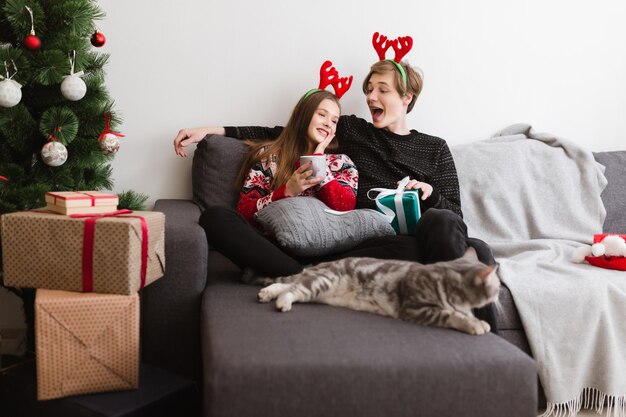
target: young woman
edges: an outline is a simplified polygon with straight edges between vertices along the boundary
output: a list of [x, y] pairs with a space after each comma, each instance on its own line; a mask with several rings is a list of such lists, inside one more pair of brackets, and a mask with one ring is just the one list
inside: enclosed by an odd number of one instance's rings
[[301, 99], [296, 106], [287, 125], [276, 140], [257, 142], [248, 141], [250, 152], [241, 168], [237, 184], [241, 191], [237, 210], [253, 224], [256, 212], [272, 202], [286, 197], [305, 196], [315, 196], [332, 209], [342, 211], [352, 210], [355, 205], [358, 175], [353, 163], [347, 156], [339, 154], [326, 154], [326, 173], [322, 179], [306, 179], [312, 174], [310, 161], [294, 171], [301, 155], [324, 155], [326, 148], [332, 143], [340, 115], [340, 105], [336, 95], [326, 91], [318, 91]]
[[[207, 208], [201, 216], [199, 222], [206, 231], [209, 245], [218, 250], [242, 268], [248, 268], [266, 276], [289, 275], [303, 270], [300, 262], [284, 254], [281, 249], [268, 239], [254, 219], [255, 213], [270, 204], [284, 198], [303, 196], [312, 196], [319, 199], [332, 209], [342, 211], [352, 210], [355, 206], [358, 174], [354, 164], [346, 155], [324, 153], [332, 144], [340, 114], [338, 97], [328, 91], [318, 90], [302, 97], [294, 109], [286, 126], [275, 140], [256, 142], [248, 142], [250, 150], [240, 170], [238, 181], [240, 196], [236, 211], [229, 208], [216, 206]], [[309, 178], [312, 173], [310, 161], [297, 168], [300, 155], [325, 154], [326, 172], [323, 178]]]

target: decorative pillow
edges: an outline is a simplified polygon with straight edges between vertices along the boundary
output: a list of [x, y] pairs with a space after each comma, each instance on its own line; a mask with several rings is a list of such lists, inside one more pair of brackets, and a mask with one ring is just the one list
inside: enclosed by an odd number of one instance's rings
[[271, 236], [275, 238], [279, 245], [295, 255], [309, 257], [318, 256], [345, 251], [370, 238], [380, 236], [395, 235], [393, 228], [379, 212], [369, 209], [361, 209], [335, 214], [325, 211], [329, 208], [315, 197], [295, 197], [282, 199], [272, 203], [258, 212], [255, 216], [257, 220]]
[[193, 156], [192, 175], [193, 201], [203, 210], [212, 205], [221, 205], [235, 208], [239, 194], [235, 187], [236, 178], [245, 156], [246, 146], [242, 141], [227, 137], [215, 135], [207, 135], [203, 140], [199, 142]]

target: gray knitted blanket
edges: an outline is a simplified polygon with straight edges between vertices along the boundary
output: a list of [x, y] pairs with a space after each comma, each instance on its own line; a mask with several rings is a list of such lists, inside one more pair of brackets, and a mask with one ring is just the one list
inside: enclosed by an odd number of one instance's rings
[[606, 405], [611, 416], [626, 416], [626, 273], [571, 262], [572, 252], [583, 244], [591, 245], [593, 234], [601, 232], [606, 213], [600, 195], [606, 184], [603, 167], [595, 162], [592, 153], [553, 135], [535, 133], [529, 125], [514, 125], [487, 140], [451, 148], [459, 174], [463, 211], [470, 235], [484, 240], [490, 244], [500, 265], [499, 275], [511, 292], [520, 315], [533, 355], [539, 366], [540, 377], [548, 402], [545, 416], [574, 416], [582, 408], [593, 408], [601, 412]]

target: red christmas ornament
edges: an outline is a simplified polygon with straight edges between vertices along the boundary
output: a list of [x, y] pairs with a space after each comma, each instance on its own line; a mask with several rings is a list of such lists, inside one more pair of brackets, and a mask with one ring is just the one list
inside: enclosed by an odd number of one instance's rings
[[37, 51], [41, 46], [41, 41], [37, 36], [32, 33], [24, 37], [23, 44], [28, 50], [33, 51]]
[[105, 36], [100, 32], [96, 30], [94, 34], [91, 37], [91, 44], [96, 47], [101, 47], [105, 44], [106, 40]]
[[41, 40], [36, 36], [34, 26], [34, 18], [32, 9], [28, 6], [24, 6], [27, 10], [30, 16], [31, 22], [31, 27], [30, 34], [25, 37], [23, 41], [23, 45], [29, 50], [34, 51], [38, 50], [41, 46]]

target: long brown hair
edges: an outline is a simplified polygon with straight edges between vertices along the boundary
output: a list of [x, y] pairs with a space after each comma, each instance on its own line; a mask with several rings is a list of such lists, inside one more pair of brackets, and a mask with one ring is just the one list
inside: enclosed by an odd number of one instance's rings
[[[307, 152], [308, 142], [308, 128], [315, 112], [322, 101], [328, 99], [336, 103], [341, 111], [341, 107], [337, 98], [333, 93], [322, 90], [307, 96], [303, 96], [294, 108], [288, 122], [279, 137], [270, 141], [245, 141], [249, 148], [248, 153], [240, 170], [235, 184], [238, 190], [242, 188], [251, 168], [255, 163], [269, 159], [273, 153], [278, 155], [277, 170], [270, 184], [270, 189], [274, 190], [286, 183], [293, 172], [297, 160]], [[331, 150], [338, 148], [334, 139], [326, 149]]]

